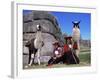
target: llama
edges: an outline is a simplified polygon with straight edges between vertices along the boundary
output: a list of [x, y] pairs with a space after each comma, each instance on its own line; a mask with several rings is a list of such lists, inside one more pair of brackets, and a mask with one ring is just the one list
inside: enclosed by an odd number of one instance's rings
[[80, 29], [79, 25], [80, 21], [71, 22], [73, 23], [73, 29], [72, 34], [73, 44], [77, 44], [77, 49], [75, 49], [75, 50], [77, 57], [79, 57], [80, 47], [79, 41], [80, 39]]
[[30, 48], [29, 49], [29, 59], [28, 63], [30, 67], [32, 64], [33, 62], [34, 64], [35, 55], [38, 55], [36, 56], [37, 60], [39, 66], [40, 64], [40, 60], [41, 48], [42, 48], [44, 44], [42, 36], [41, 27], [40, 25], [37, 25], [37, 30], [36, 34], [35, 39], [31, 39], [26, 45], [26, 47]]
[[37, 50], [37, 57], [38, 65], [40, 65], [40, 58], [41, 48], [42, 48], [44, 43], [43, 42], [42, 34], [41, 27], [40, 25], [37, 25], [37, 30], [34, 42], [34, 46]]

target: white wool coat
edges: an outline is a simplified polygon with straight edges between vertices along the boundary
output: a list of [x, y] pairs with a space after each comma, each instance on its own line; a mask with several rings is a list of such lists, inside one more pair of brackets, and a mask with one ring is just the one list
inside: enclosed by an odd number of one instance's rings
[[42, 48], [43, 42], [42, 32], [41, 31], [37, 31], [35, 38], [34, 45], [36, 49]]
[[73, 40], [75, 41], [79, 41], [80, 39], [80, 29], [76, 27], [74, 29], [73, 27], [72, 36]]

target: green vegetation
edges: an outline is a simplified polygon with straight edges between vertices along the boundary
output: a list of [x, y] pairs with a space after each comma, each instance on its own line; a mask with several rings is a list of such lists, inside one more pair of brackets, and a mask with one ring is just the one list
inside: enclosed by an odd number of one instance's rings
[[56, 64], [52, 66], [48, 67], [45, 65], [48, 63], [43, 63], [39, 66], [36, 64], [31, 66], [25, 67], [24, 65], [24, 69], [32, 69], [45, 68], [55, 68], [68, 67], [77, 67], [90, 66], [91, 64], [91, 52], [89, 48], [87, 49], [81, 49], [79, 56], [80, 60], [80, 64], [69, 64], [71, 65], [63, 64]]
[[79, 57], [80, 57], [80, 61], [85, 63], [90, 64], [91, 63], [90, 59], [91, 61], [91, 57], [90, 53], [83, 53], [85, 54], [80, 54]]

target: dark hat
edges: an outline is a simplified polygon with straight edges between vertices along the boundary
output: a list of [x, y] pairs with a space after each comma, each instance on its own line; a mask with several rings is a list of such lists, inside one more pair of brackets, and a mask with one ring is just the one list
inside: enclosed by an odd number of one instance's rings
[[57, 41], [53, 42], [53, 45], [59, 45], [59, 43], [60, 42]]
[[67, 36], [69, 37], [64, 37], [64, 39], [69, 40], [67, 39], [72, 39], [72, 36]]

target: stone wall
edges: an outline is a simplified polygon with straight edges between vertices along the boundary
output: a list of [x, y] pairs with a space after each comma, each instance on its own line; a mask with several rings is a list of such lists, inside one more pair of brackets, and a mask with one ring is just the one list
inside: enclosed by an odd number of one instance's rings
[[53, 47], [52, 43], [57, 40], [58, 40], [62, 43], [63, 43], [62, 39], [62, 35], [61, 30], [58, 23], [56, 18], [49, 12], [41, 11], [32, 11], [31, 13], [26, 15], [27, 14], [23, 15], [23, 54], [24, 52], [23, 59], [23, 63], [26, 64], [28, 63], [28, 52], [29, 54], [28, 49], [29, 48], [25, 47], [26, 42], [30, 40], [35, 38], [36, 32], [36, 25], [39, 24], [40, 24], [42, 28], [42, 33], [44, 43], [45, 41], [43, 48], [42, 46], [41, 55], [41, 61], [43, 62], [47, 62], [49, 60], [50, 56], [52, 56], [53, 51]]

